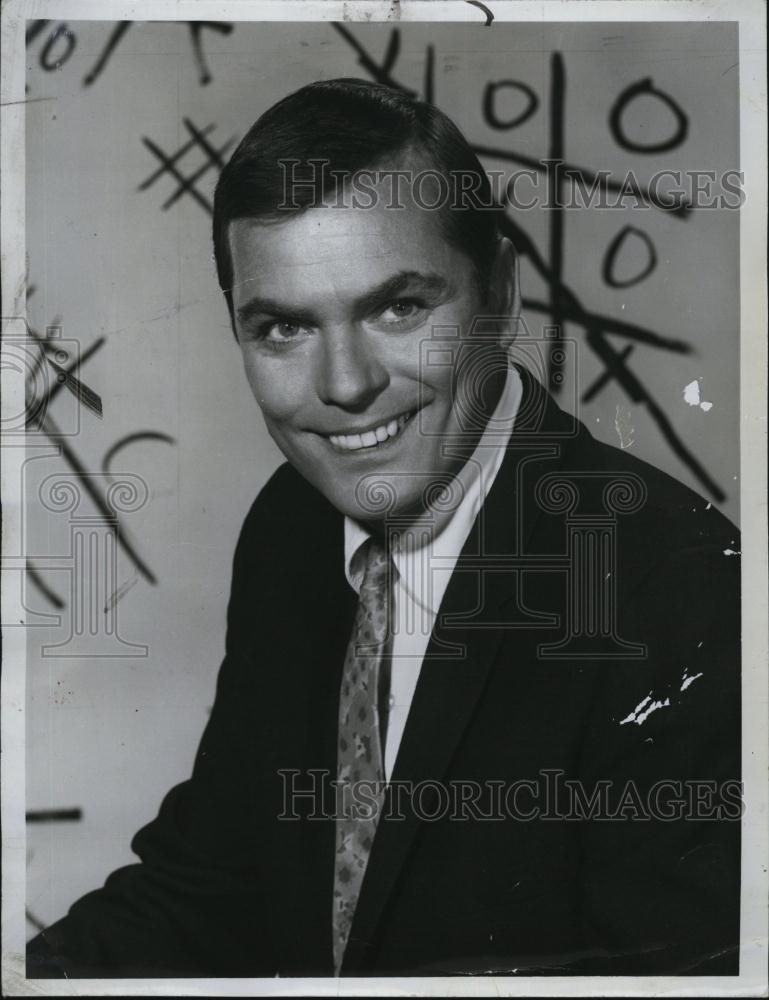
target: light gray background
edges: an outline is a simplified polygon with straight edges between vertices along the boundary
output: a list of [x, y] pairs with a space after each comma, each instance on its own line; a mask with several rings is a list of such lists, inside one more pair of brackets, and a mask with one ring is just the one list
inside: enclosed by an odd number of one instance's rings
[[[43, 656], [42, 645], [65, 641], [73, 626], [69, 515], [43, 509], [37, 491], [46, 476], [69, 469], [43, 437], [29, 438], [25, 541], [46, 582], [66, 604], [53, 624], [51, 603], [29, 583], [28, 736], [27, 807], [31, 810], [80, 807], [82, 821], [29, 825], [29, 909], [43, 924], [62, 915], [72, 901], [130, 858], [129, 837], [154, 815], [164, 791], [187, 776], [212, 698], [221, 655], [232, 552], [243, 515], [280, 458], [250, 397], [213, 271], [209, 217], [189, 195], [162, 212], [177, 183], [165, 175], [144, 192], [136, 189], [159, 165], [142, 141], [144, 135], [170, 154], [189, 139], [181, 119], [216, 127], [207, 137], [215, 145], [243, 135], [254, 119], [277, 99], [313, 79], [368, 75], [332, 25], [237, 24], [230, 36], [202, 32], [212, 82], [202, 86], [186, 24], [132, 25], [99, 79], [91, 88], [81, 86], [114, 26], [108, 23], [69, 22], [77, 45], [56, 72], [42, 72], [38, 54], [56, 23], [52, 22], [28, 49], [29, 98], [47, 98], [27, 105], [27, 224], [31, 325], [40, 331], [53, 324], [84, 350], [102, 335], [107, 342], [79, 373], [105, 403], [101, 421], [63, 391], [50, 411], [87, 469], [98, 471], [108, 449], [125, 434], [157, 430], [173, 437], [173, 445], [149, 440], [125, 448], [112, 470], [142, 476], [151, 491], [148, 504], [122, 520], [126, 531], [158, 579], [150, 586], [121, 555], [117, 583], [129, 585], [118, 604], [119, 633], [126, 641], [147, 645], [147, 657]], [[427, 45], [435, 46], [435, 99], [475, 143], [510, 149], [538, 160], [548, 154], [550, 56], [555, 48], [564, 55], [567, 78], [565, 157], [570, 163], [623, 175], [631, 167], [643, 184], [658, 169], [738, 170], [738, 96], [736, 29], [733, 25], [612, 25], [401, 26], [401, 52], [391, 74], [399, 82], [422, 92]], [[630, 367], [651, 391], [684, 441], [728, 495], [721, 508], [736, 521], [739, 483], [738, 314], [738, 213], [731, 211], [698, 211], [685, 221], [654, 209], [565, 213], [565, 280], [589, 309], [692, 344], [689, 357], [638, 344]], [[690, 115], [690, 134], [680, 149], [655, 155], [628, 154], [613, 141], [607, 125], [609, 108], [622, 88], [648, 76]], [[619, 446], [615, 420], [633, 428], [632, 451], [705, 493], [663, 440], [643, 405], [635, 405], [614, 381], [579, 413], [596, 436]], [[628, 223], [644, 230], [655, 243], [660, 264], [643, 283], [625, 290], [610, 290], [601, 281], [601, 263], [608, 243]], [[481, 108], [486, 83], [504, 78], [524, 81], [540, 96], [539, 110], [519, 128], [499, 132], [483, 123]], [[637, 137], [668, 135], [671, 116], [657, 101], [643, 100], [627, 116], [628, 131]], [[348, 29], [380, 63], [391, 27], [355, 24]], [[548, 212], [521, 212], [517, 220], [547, 257]], [[569, 378], [584, 389], [600, 374], [601, 364], [584, 345]], [[524, 257], [522, 271], [524, 297], [546, 300], [548, 289]], [[710, 411], [685, 404], [683, 388], [697, 378]], [[187, 175], [205, 162], [194, 150], [177, 165]], [[209, 170], [196, 186], [210, 199], [217, 172]], [[536, 336], [548, 318], [529, 310], [527, 324]], [[565, 332], [583, 346], [582, 328], [569, 325]], [[254, 705], [254, 726], [268, 706]]]

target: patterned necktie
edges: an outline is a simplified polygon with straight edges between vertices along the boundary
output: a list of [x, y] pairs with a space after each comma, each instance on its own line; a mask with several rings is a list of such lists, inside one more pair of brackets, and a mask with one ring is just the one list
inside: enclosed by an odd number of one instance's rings
[[336, 841], [332, 928], [335, 975], [339, 973], [366, 867], [373, 843], [378, 816], [384, 796], [383, 750], [380, 737], [378, 704], [381, 670], [387, 646], [391, 562], [381, 541], [371, 538], [367, 544], [365, 568], [355, 620], [347, 650], [342, 677], [339, 708], [337, 775], [341, 792], [336, 821]]

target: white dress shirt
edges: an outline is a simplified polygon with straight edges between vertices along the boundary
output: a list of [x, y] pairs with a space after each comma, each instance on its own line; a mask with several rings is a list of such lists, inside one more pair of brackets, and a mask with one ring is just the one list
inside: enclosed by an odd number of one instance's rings
[[[522, 385], [517, 370], [510, 365], [498, 403], [471, 457], [455, 476], [454, 489], [458, 484], [461, 500], [446, 514], [435, 508], [422, 515], [399, 536], [391, 552], [396, 571], [393, 583], [391, 670], [389, 712], [384, 753], [385, 779], [390, 780], [426, 650], [446, 587], [473, 524], [501, 466], [522, 395]], [[361, 548], [372, 534], [358, 522], [345, 517], [345, 574], [354, 591], [359, 592], [363, 574]]]

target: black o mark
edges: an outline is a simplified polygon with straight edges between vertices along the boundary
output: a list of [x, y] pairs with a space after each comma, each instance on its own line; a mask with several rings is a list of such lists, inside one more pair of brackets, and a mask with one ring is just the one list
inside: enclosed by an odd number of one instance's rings
[[[75, 35], [70, 31], [66, 23], [61, 23], [50, 35], [40, 54], [40, 65], [46, 71], [51, 71], [59, 69], [70, 57], [76, 45]], [[60, 57], [54, 57], [53, 52], [60, 38], [64, 38], [66, 42], [66, 49]]]
[[[642, 282], [655, 268], [657, 264], [657, 254], [653, 243], [646, 233], [639, 229], [631, 226], [625, 226], [613, 239], [606, 250], [602, 266], [602, 276], [605, 283], [612, 288], [627, 288]], [[648, 254], [648, 258], [645, 268], [636, 275], [624, 280], [617, 279], [614, 274], [614, 269], [617, 257], [625, 242], [632, 235], [637, 237], [645, 244]]]
[[[646, 78], [622, 90], [612, 107], [609, 117], [609, 128], [614, 139], [624, 149], [635, 152], [648, 153], [667, 151], [675, 148], [684, 142], [688, 134], [689, 118], [672, 97], [654, 87], [651, 78]], [[669, 107], [677, 122], [675, 131], [669, 138], [657, 143], [638, 143], [626, 137], [622, 125], [622, 116], [631, 102], [641, 95], [652, 95]]]
[[[489, 82], [486, 86], [483, 101], [483, 113], [485, 121], [492, 127], [498, 130], [505, 130], [514, 128], [524, 123], [535, 113], [539, 105], [539, 100], [535, 92], [527, 85], [519, 81], [509, 80], [503, 80], [496, 82]], [[509, 120], [503, 120], [498, 117], [495, 108], [497, 91], [502, 88], [511, 88], [517, 90], [525, 96], [528, 102], [527, 106], [515, 117]]]

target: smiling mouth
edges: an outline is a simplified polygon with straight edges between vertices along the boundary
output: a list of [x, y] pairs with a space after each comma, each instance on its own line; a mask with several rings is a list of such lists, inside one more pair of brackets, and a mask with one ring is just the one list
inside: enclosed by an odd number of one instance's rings
[[400, 436], [403, 429], [417, 411], [411, 410], [377, 427], [362, 433], [326, 435], [327, 439], [337, 451], [347, 452], [376, 449]]

